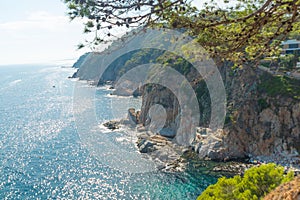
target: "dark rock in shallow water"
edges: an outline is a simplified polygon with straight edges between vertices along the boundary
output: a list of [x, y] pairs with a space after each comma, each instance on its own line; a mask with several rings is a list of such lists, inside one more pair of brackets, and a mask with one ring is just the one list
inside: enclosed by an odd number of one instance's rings
[[110, 121], [103, 124], [103, 125], [109, 129], [112, 130], [119, 129], [120, 128], [119, 124], [120, 126], [120, 122], [114, 121]]

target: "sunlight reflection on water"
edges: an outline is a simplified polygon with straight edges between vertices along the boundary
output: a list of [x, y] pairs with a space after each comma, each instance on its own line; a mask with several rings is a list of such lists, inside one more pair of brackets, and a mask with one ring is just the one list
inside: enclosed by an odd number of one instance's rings
[[[182, 173], [164, 173], [155, 171], [147, 173], [139, 173], [133, 174], [114, 169], [106, 163], [92, 156], [80, 139], [73, 114], [73, 87], [77, 82], [66, 79], [75, 70], [56, 67], [39, 67], [28, 68], [0, 68], [0, 74], [7, 78], [0, 80], [0, 186], [0, 199], [60, 199], [64, 198], [72, 199], [194, 199], [208, 185], [217, 179], [207, 175], [192, 174], [188, 172]], [[117, 99], [112, 99], [101, 91], [97, 91], [95, 98], [98, 121], [119, 117], [126, 108], [116, 108], [114, 114], [107, 110], [111, 103], [116, 103]], [[111, 132], [102, 133], [107, 135], [107, 139], [134, 154], [138, 154], [131, 140], [122, 131], [111, 134]], [[109, 154], [111, 149], [101, 149], [105, 154]], [[7, 85], [16, 81], [12, 87], [7, 88]], [[97, 131], [101, 133], [101, 129], [94, 127]], [[88, 108], [82, 108], [81, 112]]]

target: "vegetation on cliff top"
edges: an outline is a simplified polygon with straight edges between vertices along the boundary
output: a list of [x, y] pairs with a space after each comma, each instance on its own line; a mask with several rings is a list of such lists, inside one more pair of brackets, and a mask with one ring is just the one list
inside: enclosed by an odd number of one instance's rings
[[281, 184], [292, 180], [294, 176], [293, 172], [289, 172], [288, 174], [284, 175], [284, 167], [280, 166], [271, 163], [269, 164], [264, 164], [257, 167], [256, 166], [251, 168], [246, 171], [243, 177], [237, 175], [232, 178], [227, 178], [223, 177], [219, 179], [217, 183], [208, 187], [197, 199], [198, 200], [222, 199], [223, 200], [248, 199], [246, 200], [255, 199], [259, 199], [267, 195], [271, 191]]
[[300, 99], [300, 80], [295, 79], [282, 75], [278, 75], [274, 76], [270, 74], [266, 73], [265, 73], [261, 76], [260, 81], [261, 81], [259, 85], [258, 86], [258, 91], [267, 93], [270, 96], [283, 96], [290, 97], [296, 99]]

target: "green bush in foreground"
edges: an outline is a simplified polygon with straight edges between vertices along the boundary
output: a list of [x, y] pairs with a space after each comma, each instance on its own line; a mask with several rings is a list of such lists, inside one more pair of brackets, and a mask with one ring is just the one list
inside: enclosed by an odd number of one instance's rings
[[219, 178], [217, 183], [208, 187], [196, 200], [207, 200], [211, 199], [222, 200], [232, 200], [239, 199], [246, 200], [255, 199], [259, 199], [263, 197], [279, 185], [285, 182], [292, 180], [294, 176], [293, 172], [289, 172], [286, 176], [284, 173], [284, 167], [271, 163], [269, 164], [264, 164], [258, 167], [252, 167], [246, 171], [243, 177], [237, 175], [232, 178], [224, 178], [226, 177]]

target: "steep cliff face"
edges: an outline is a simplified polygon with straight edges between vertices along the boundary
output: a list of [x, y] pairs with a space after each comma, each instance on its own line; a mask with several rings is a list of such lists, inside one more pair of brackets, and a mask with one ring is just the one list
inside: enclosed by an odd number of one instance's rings
[[[153, 106], [157, 105], [161, 105], [164, 109], [166, 113], [165, 120], [165, 124], [163, 128], [159, 133], [159, 134], [168, 136], [173, 135], [177, 142], [181, 143], [180, 138], [176, 138], [175, 134], [178, 130], [182, 124], [188, 125], [193, 119], [187, 116], [183, 117], [182, 114], [182, 110], [181, 106], [185, 106], [185, 109], [189, 109], [187, 105], [180, 105], [178, 97], [166, 86], [164, 86], [157, 84], [151, 84], [145, 86], [143, 90], [142, 96], [141, 119], [141, 123], [146, 126], [154, 122], [149, 115], [149, 111]], [[179, 66], [171, 66], [180, 72], [186, 79], [192, 87], [196, 94], [198, 100], [198, 104], [200, 111], [200, 120], [198, 126], [208, 126], [210, 118], [210, 98], [208, 89], [205, 82], [196, 70], [192, 68], [190, 64], [186, 63], [189, 66], [188, 70], [178, 70]], [[180, 98], [185, 100], [185, 103], [192, 104], [188, 99], [193, 98], [185, 96], [183, 91]], [[177, 80], [173, 80], [174, 82], [166, 81], [170, 84], [176, 84], [180, 87], [181, 82]], [[188, 110], [184, 110], [188, 112], [193, 112]], [[160, 119], [157, 121], [164, 120], [165, 119]], [[186, 130], [190, 130], [187, 127]], [[167, 134], [164, 132], [168, 131]]]
[[[265, 78], [272, 79], [272, 76], [258, 70], [249, 69], [234, 76], [231, 83], [227, 86], [232, 89], [229, 98], [231, 120], [230, 124], [225, 127], [225, 131], [227, 132], [226, 144], [228, 149], [227, 155], [240, 157], [248, 155], [254, 155], [289, 154], [300, 153], [300, 101], [292, 96], [287, 95], [282, 92], [271, 95], [266, 90], [262, 90], [260, 86], [264, 84]], [[274, 89], [275, 83], [270, 89]], [[295, 84], [300, 86], [300, 82]]]
[[[264, 80], [259, 77], [267, 77], [271, 75], [267, 75], [257, 69], [247, 68], [247, 70], [237, 70], [233, 71], [229, 68], [225, 70], [224, 66], [219, 68], [222, 73], [227, 92], [228, 109], [224, 129], [213, 132], [207, 130], [199, 134], [194, 144], [195, 151], [197, 151], [202, 158], [208, 157], [216, 160], [220, 160], [236, 158], [243, 158], [251, 155], [256, 156], [260, 155], [283, 154], [295, 154], [300, 151], [300, 101], [291, 96], [278, 94], [270, 96], [267, 91], [260, 90], [260, 86]], [[167, 116], [165, 127], [175, 131], [179, 128], [180, 107], [176, 98], [170, 91], [160, 86], [151, 86], [151, 88], [145, 89], [143, 96], [143, 100], [141, 116], [142, 123], [146, 124], [150, 120], [147, 114], [150, 107], [156, 104], [161, 104], [166, 108]], [[209, 94], [205, 85], [201, 79], [195, 72], [191, 71], [188, 75], [190, 80], [201, 80], [199, 81], [189, 81], [198, 95], [199, 104], [202, 109], [199, 126], [207, 127], [210, 117], [210, 101]]]
[[140, 115], [141, 121], [142, 122], [144, 126], [148, 126], [150, 124], [151, 120], [150, 116], [149, 115], [149, 111], [151, 107], [157, 104], [163, 106], [166, 112], [166, 120], [165, 124], [163, 128], [169, 129], [175, 133], [179, 126], [179, 120], [180, 116], [178, 115], [180, 111], [180, 109], [178, 101], [174, 95], [170, 90], [159, 85], [153, 85], [149, 86], [146, 86], [143, 92], [142, 98], [141, 117]]
[[257, 100], [247, 101], [245, 103], [236, 113], [236, 121], [232, 126], [227, 128], [229, 131], [229, 135], [228, 146], [235, 146], [237, 152], [255, 155], [270, 155], [274, 153], [281, 153], [284, 151], [292, 153], [296, 150], [300, 152], [299, 146], [300, 142], [300, 125], [299, 114], [300, 103], [287, 98], [280, 97], [273, 99], [269, 97], [266, 97], [266, 102], [268, 103], [269, 107], [260, 111]]

